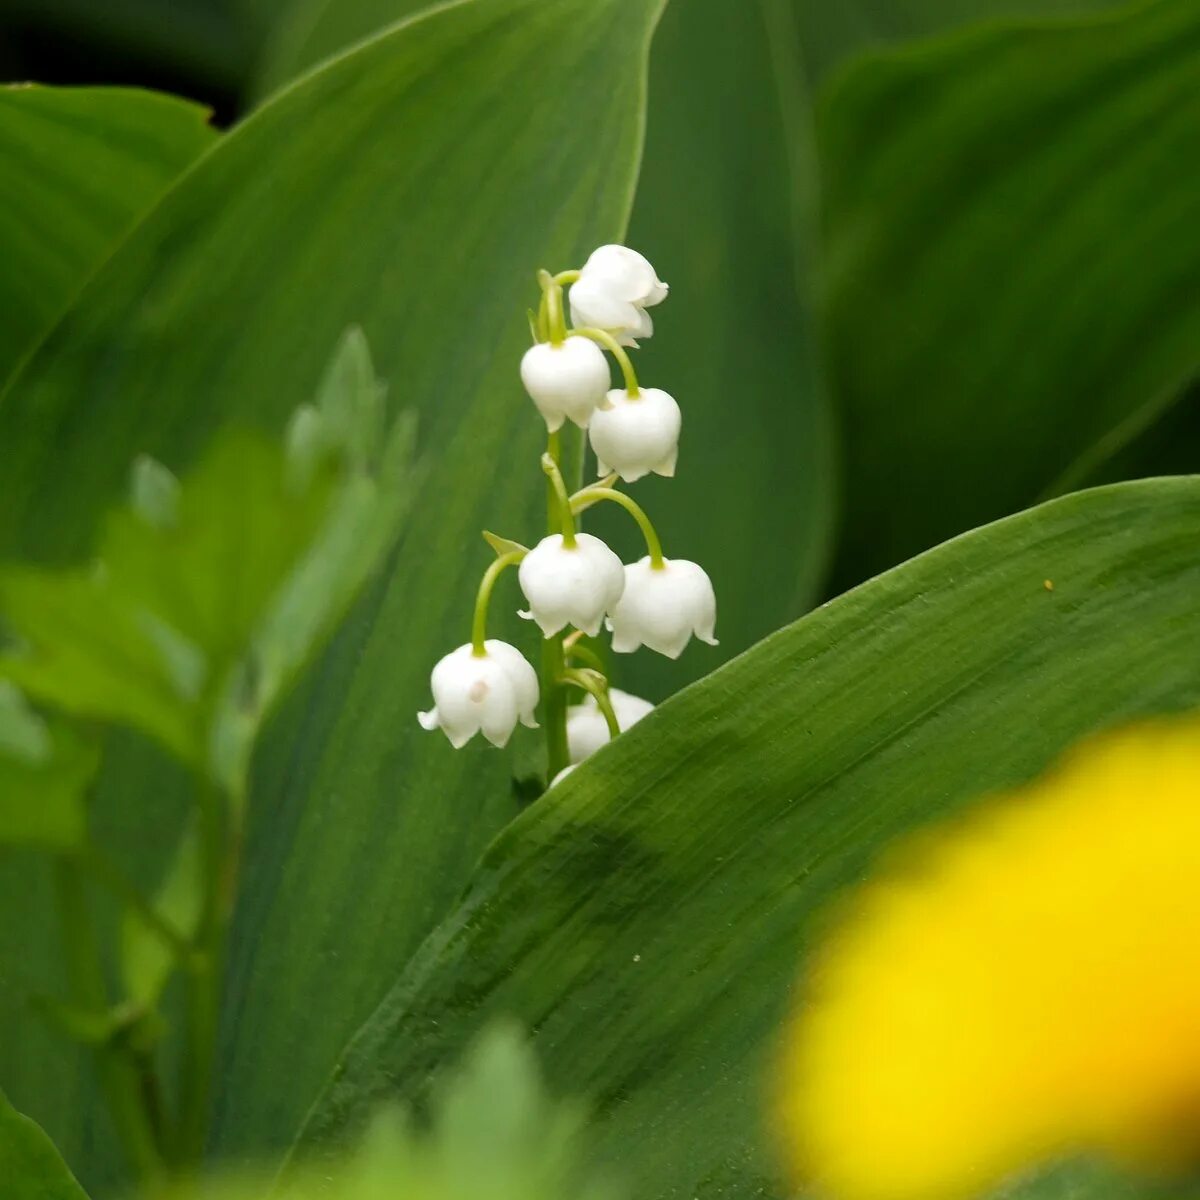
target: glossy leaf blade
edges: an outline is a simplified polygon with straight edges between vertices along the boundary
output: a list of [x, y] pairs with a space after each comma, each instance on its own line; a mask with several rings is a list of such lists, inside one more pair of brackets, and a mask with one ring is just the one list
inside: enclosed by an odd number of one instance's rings
[[846, 526], [838, 579], [851, 583], [954, 533], [1034, 502], [1076, 459], [1102, 444], [1110, 454], [1168, 407], [1200, 362], [1199, 229], [1193, 219], [1200, 164], [1200, 12], [1186, 0], [1157, 0], [1094, 19], [987, 27], [858, 60], [826, 96], [819, 128], [826, 211], [830, 370], [846, 426]]
[[6, 249], [0, 270], [0, 387], [51, 327], [87, 279], [186, 166], [217, 139], [203, 107], [168, 96], [129, 89], [0, 86], [0, 177], [6, 182], [0, 193], [0, 242]]
[[[595, 245], [622, 236], [640, 148], [647, 43], [659, 0], [477, 0], [451, 5], [367, 43], [283, 92], [225, 138], [119, 249], [0, 405], [0, 442], [9, 448], [0, 548], [9, 555], [68, 561], [89, 546], [96, 514], [121, 490], [130, 459], [147, 452], [181, 474], [218, 429], [236, 421], [276, 430], [319, 383], [329, 349], [349, 323], [363, 326], [393, 404], [418, 410], [427, 483], [412, 522], [381, 581], [278, 719], [258, 759], [243, 895], [233, 956], [214, 1151], [258, 1151], [287, 1142], [341, 1046], [462, 885], [483, 844], [517, 810], [506, 759], [476, 746], [459, 755], [417, 726], [433, 662], [467, 638], [474, 587], [491, 554], [478, 536], [485, 526], [528, 543], [543, 529], [544, 483], [537, 461], [546, 435], [517, 379], [535, 268], [580, 262]], [[0, 1050], [0, 1074], [67, 1147], [88, 1144], [78, 1105], [69, 1104], [71, 1066], [7, 1043]], [[164, 775], [139, 748], [110, 755], [97, 803], [101, 815], [163, 810]], [[516, 594], [497, 601], [494, 631], [536, 652], [536, 642], [515, 618]], [[131, 870], [162, 859], [161, 842], [139, 834]], [[13, 887], [23, 912], [30, 889]]]
[[349, 1048], [309, 1123], [301, 1147], [337, 1144], [381, 1098], [420, 1097], [426, 1078], [496, 1012], [512, 1013], [536, 1029], [538, 1052], [558, 1088], [588, 1094], [597, 1108], [601, 1158], [622, 1167], [639, 1197], [784, 1197], [767, 1130], [773, 1050], [803, 954], [830, 897], [860, 874], [894, 836], [1035, 773], [1084, 733], [1127, 717], [1199, 705], [1200, 573], [1200, 478], [1121, 485], [1069, 497], [958, 538], [822, 607], [663, 705], [573, 774], [492, 843], [457, 911], [442, 923]]

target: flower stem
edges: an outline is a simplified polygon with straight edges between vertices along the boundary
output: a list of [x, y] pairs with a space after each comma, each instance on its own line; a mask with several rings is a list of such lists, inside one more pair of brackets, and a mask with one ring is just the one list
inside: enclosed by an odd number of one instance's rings
[[625, 382], [627, 395], [633, 399], [640, 398], [640, 390], [636, 374], [631, 360], [624, 347], [608, 332], [597, 328], [575, 328], [569, 332], [574, 336], [581, 336], [600, 344], [613, 355], [621, 369]]
[[201, 840], [205, 894], [204, 905], [196, 941], [196, 957], [192, 970], [186, 975], [185, 1020], [186, 1032], [182, 1067], [181, 1103], [178, 1156], [184, 1166], [196, 1166], [203, 1156], [212, 1091], [227, 929], [231, 917], [234, 863], [230, 852], [234, 842], [230, 825], [232, 815], [218, 789], [205, 779], [198, 786], [197, 809]]
[[631, 514], [639, 526], [643, 535], [651, 562], [652, 569], [660, 570], [666, 567], [659, 538], [648, 516], [642, 508], [626, 494], [611, 488], [599, 487], [588, 487], [576, 493], [570, 500], [572, 510], [578, 512], [596, 502], [604, 500], [610, 501], [618, 504]]
[[484, 657], [486, 653], [486, 632], [488, 608], [493, 589], [498, 578], [507, 568], [520, 562], [527, 555], [525, 550], [513, 550], [498, 557], [489, 565], [482, 578], [478, 589], [474, 612], [472, 630], [472, 652], [475, 657]]
[[[104, 1044], [95, 1050], [96, 1068], [119, 1140], [131, 1165], [150, 1193], [161, 1187], [165, 1176], [164, 1162], [139, 1084], [138, 1073], [116, 1045]], [[89, 915], [81, 877], [75, 864], [65, 858], [56, 864], [56, 878], [64, 948], [73, 997], [81, 1008], [100, 1014], [108, 1009], [108, 996], [100, 950]]]
[[[557, 636], [542, 640], [541, 690], [543, 710], [542, 723], [546, 732], [547, 756], [547, 785], [569, 764], [569, 757], [566, 729], [567, 699], [564, 690], [556, 685], [565, 670], [563, 637]], [[547, 476], [547, 521], [549, 532], [562, 525], [564, 510], [571, 521], [570, 500], [566, 495], [561, 473], [562, 447], [560, 433], [549, 434], [543, 465], [548, 458], [554, 466], [558, 484], [553, 476]]]
[[549, 341], [552, 346], [560, 346], [566, 337], [566, 325], [563, 307], [562, 284], [544, 270], [538, 272], [538, 281], [543, 293], [542, 300], [546, 318], [545, 322]]
[[556, 458], [548, 451], [542, 455], [542, 468], [550, 481], [562, 536], [563, 548], [572, 549], [576, 547], [576, 534], [571, 502]]
[[611, 701], [606, 678], [600, 672], [589, 670], [566, 669], [561, 676], [561, 683], [575, 686], [589, 693], [595, 698], [598, 707], [605, 719], [611, 738], [615, 738], [621, 731]]

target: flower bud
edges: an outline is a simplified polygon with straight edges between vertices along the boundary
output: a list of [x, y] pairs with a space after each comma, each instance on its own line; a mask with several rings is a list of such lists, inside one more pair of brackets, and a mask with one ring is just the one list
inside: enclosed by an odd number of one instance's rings
[[[589, 694], [581, 704], [569, 708], [566, 722], [569, 757], [572, 763], [579, 763], [610, 741], [609, 728], [594, 696]], [[610, 688], [608, 694], [619, 728], [622, 733], [654, 709], [650, 702], [615, 688]]]
[[671, 478], [675, 472], [681, 426], [681, 414], [678, 404], [666, 391], [647, 387], [632, 397], [623, 389], [609, 390], [605, 403], [595, 410], [589, 430], [590, 441], [598, 460], [598, 474], [604, 476], [615, 470], [625, 482], [633, 482], [652, 472]]
[[701, 567], [687, 560], [665, 560], [661, 569], [652, 567], [650, 558], [646, 557], [625, 567], [625, 591], [606, 624], [613, 634], [612, 648], [615, 652], [629, 653], [643, 645], [673, 659], [678, 657], [693, 634], [710, 645], [718, 644], [714, 635], [716, 604], [711, 580]]
[[594, 327], [609, 331], [622, 345], [637, 346], [637, 339], [652, 336], [653, 323], [646, 309], [662, 302], [668, 294], [668, 286], [660, 281], [652, 265], [639, 253], [621, 245], [605, 245], [594, 251], [581, 270], [579, 279], [571, 286], [569, 297], [572, 321], [576, 327]]
[[487, 640], [483, 656], [474, 655], [472, 644], [463, 645], [441, 659], [433, 670], [431, 679], [434, 707], [428, 712], [418, 714], [419, 723], [426, 730], [442, 729], [455, 748], [460, 748], [479, 731], [495, 746], [505, 747], [518, 721], [533, 729], [537, 727], [534, 713], [539, 697], [538, 679], [533, 667], [515, 647], [498, 640]]
[[625, 583], [624, 569], [618, 556], [600, 539], [580, 532], [573, 547], [564, 547], [562, 535], [552, 535], [545, 538], [525, 556], [519, 567], [519, 582], [529, 604], [529, 611], [519, 614], [537, 623], [546, 637], [551, 637], [570, 624], [593, 637], [598, 633], [604, 617], [620, 599]]
[[569, 335], [559, 346], [543, 342], [530, 348], [523, 357], [520, 369], [522, 381], [551, 432], [557, 431], [568, 418], [582, 428], [586, 428], [594, 409], [603, 401], [611, 382], [608, 362], [599, 346], [588, 338]]

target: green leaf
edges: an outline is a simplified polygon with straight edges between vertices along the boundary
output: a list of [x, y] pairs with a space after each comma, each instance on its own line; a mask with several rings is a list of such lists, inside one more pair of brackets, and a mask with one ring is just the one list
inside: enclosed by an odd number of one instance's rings
[[835, 5], [822, 0], [790, 0], [796, 11], [806, 63], [814, 81], [820, 82], [845, 60], [869, 47], [928, 36], [973, 23], [1020, 17], [1064, 17], [1084, 15], [1117, 7], [1117, 0], [843, 0]]
[[[660, 0], [476, 0], [447, 7], [363, 45], [280, 94], [233, 130], [170, 193], [115, 254], [0, 404], [0, 442], [5, 448], [5, 502], [0, 507], [0, 552], [54, 563], [75, 560], [94, 544], [94, 518], [125, 490], [129, 462], [147, 453], [181, 475], [216, 431], [234, 422], [279, 431], [320, 382], [332, 342], [353, 322], [367, 332], [379, 375], [420, 418], [426, 489], [382, 580], [363, 598], [299, 693], [283, 704], [256, 756], [244, 892], [235, 930], [228, 988], [242, 999], [226, 1026], [213, 1151], [258, 1151], [287, 1143], [345, 1040], [458, 891], [483, 846], [517, 809], [507, 758], [474, 746], [459, 755], [417, 725], [434, 662], [468, 637], [473, 593], [491, 554], [478, 535], [487, 526], [528, 543], [544, 529], [543, 430], [517, 376], [536, 267], [579, 263], [595, 245], [622, 237], [640, 150], [647, 48]], [[81, 1165], [108, 1174], [73, 1092], [72, 1064], [29, 1054], [19, 1042], [0, 1044], [0, 1074]], [[110, 827], [130, 829], [130, 874], [152, 876], [136, 823], [163, 808], [164, 773], [156, 759], [128, 744], [107, 758], [94, 811]], [[498, 589], [493, 632], [536, 652], [536, 630], [517, 620], [515, 583]], [[21, 962], [50, 936], [31, 922], [17, 939], [10, 914], [30, 907], [15, 887], [0, 919]]]
[[88, 278], [184, 168], [216, 140], [216, 133], [207, 126], [205, 108], [170, 97], [128, 89], [65, 89], [25, 86], [0, 87], [0, 175], [6, 182], [0, 193], [0, 242], [6, 250], [0, 273], [0, 387], [7, 382], [22, 360], [46, 334]]
[[1200, 234], [1191, 203], [1200, 184], [1200, 94], [1192, 84], [1200, 63], [1200, 10], [1189, 0], [1156, 0], [1097, 19], [988, 27], [859, 60], [827, 94], [819, 126], [825, 193], [830, 368], [846, 426], [846, 533], [837, 575], [849, 583], [941, 539], [1034, 501], [1081, 456], [1116, 450], [1174, 401], [1200, 360], [1200, 294], [1191, 284], [1200, 269]]
[[[659, 697], [702, 675], [809, 607], [819, 594], [830, 554], [834, 515], [833, 421], [816, 366], [812, 297], [815, 177], [809, 104], [798, 76], [796, 35], [785, 0], [730, 5], [726, 0], [689, 0], [666, 8], [652, 50], [646, 151], [627, 242], [648, 255], [672, 287], [669, 301], [655, 313], [656, 333], [638, 352], [635, 365], [644, 383], [665, 388], [678, 399], [685, 414], [680, 466], [674, 480], [649, 478], [638, 485], [637, 494], [660, 529], [670, 554], [700, 561], [718, 584], [720, 650], [696, 649], [676, 662], [651, 654], [614, 663], [617, 683]], [[292, 7], [267, 60], [272, 85], [414, 9], [413, 0], [308, 0]], [[601, 505], [587, 523], [631, 559], [643, 552], [628, 516]]]
[[772, 1056], [803, 955], [829, 900], [899, 834], [1037, 772], [1083, 733], [1135, 715], [1200, 705], [1200, 557], [1200, 478], [1125, 484], [1065, 498], [956, 539], [822, 607], [666, 703], [589, 760], [494, 840], [460, 904], [435, 931], [345, 1053], [302, 1138], [302, 1148], [338, 1144], [381, 1099], [418, 1099], [431, 1070], [456, 1056], [494, 1014], [510, 1013], [536, 1027], [539, 1052], [553, 1087], [570, 1087], [593, 1100], [599, 1161], [621, 1165], [638, 1197], [783, 1197], [767, 1132]]
[[[121, 921], [121, 976], [128, 999], [153, 1012], [179, 961], [159, 931], [133, 907], [123, 909]], [[203, 849], [198, 829], [193, 821], [189, 821], [182, 833], [172, 862], [152, 902], [154, 911], [170, 929], [193, 942], [202, 918], [205, 887]]]
[[85, 794], [99, 766], [98, 745], [65, 721], [40, 717], [30, 709], [18, 689], [6, 681], [0, 679], [0, 846], [30, 846], [63, 851], [77, 848], [83, 843], [86, 831]]
[[187, 765], [206, 772], [240, 801], [256, 735], [270, 709], [319, 645], [396, 538], [398, 524], [413, 495], [413, 420], [400, 419], [390, 433], [385, 429], [382, 396], [360, 331], [344, 338], [319, 392], [317, 409], [301, 409], [316, 440], [304, 447], [299, 471], [295, 436], [286, 449], [256, 434], [234, 432], [221, 438], [182, 485], [167, 468], [143, 455], [134, 463], [131, 503], [110, 516], [93, 567], [64, 571], [23, 567], [0, 569], [0, 611], [18, 645], [0, 660], [0, 674], [18, 682], [38, 698], [75, 714], [129, 725], [161, 741]]
[[17, 1112], [0, 1091], [0, 1176], [9, 1194], [22, 1200], [88, 1200], [49, 1138], [34, 1122]]
[[[616, 657], [614, 681], [626, 689], [657, 699], [698, 678], [811, 607], [821, 592], [833, 544], [835, 474], [832, 415], [817, 369], [813, 301], [816, 178], [809, 106], [793, 54], [794, 30], [779, 5], [690, 0], [667, 8], [652, 52], [647, 149], [627, 242], [647, 254], [671, 286], [670, 298], [655, 313], [655, 335], [637, 354], [639, 377], [677, 397], [685, 416], [676, 478], [647, 478], [633, 489], [660, 531], [667, 554], [699, 562], [715, 581], [720, 649], [695, 646], [675, 662], [653, 654]], [[644, 553], [627, 516], [606, 505], [597, 509], [593, 525], [631, 562]]]
[[576, 1102], [556, 1103], [545, 1092], [534, 1054], [523, 1036], [510, 1023], [499, 1023], [486, 1030], [454, 1069], [439, 1077], [428, 1120], [419, 1124], [402, 1110], [388, 1109], [377, 1115], [362, 1142], [336, 1163], [321, 1162], [311, 1169], [295, 1169], [276, 1190], [263, 1179], [219, 1182], [199, 1193], [187, 1192], [195, 1200], [259, 1200], [267, 1191], [283, 1200], [307, 1200], [334, 1195], [340, 1200], [384, 1200], [385, 1196], [417, 1200], [611, 1200], [618, 1192], [580, 1167], [584, 1111]]

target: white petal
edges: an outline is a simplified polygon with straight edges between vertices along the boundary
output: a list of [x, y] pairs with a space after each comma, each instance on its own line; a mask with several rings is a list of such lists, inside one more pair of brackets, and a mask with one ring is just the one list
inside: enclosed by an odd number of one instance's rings
[[669, 462], [672, 468], [677, 454], [682, 418], [678, 403], [662, 389], [645, 388], [634, 398], [622, 389], [610, 390], [604, 403], [593, 414], [588, 434], [592, 448], [605, 467], [617, 472], [625, 482], [634, 482]]
[[439, 721], [436, 705], [434, 708], [427, 712], [417, 712], [418, 721], [422, 728], [431, 732], [439, 728]]
[[533, 346], [523, 356], [520, 370], [523, 383], [552, 433], [568, 418], [585, 428], [592, 409], [602, 400], [611, 382], [609, 363], [598, 345], [584, 337], [568, 337], [559, 347], [546, 343]]

